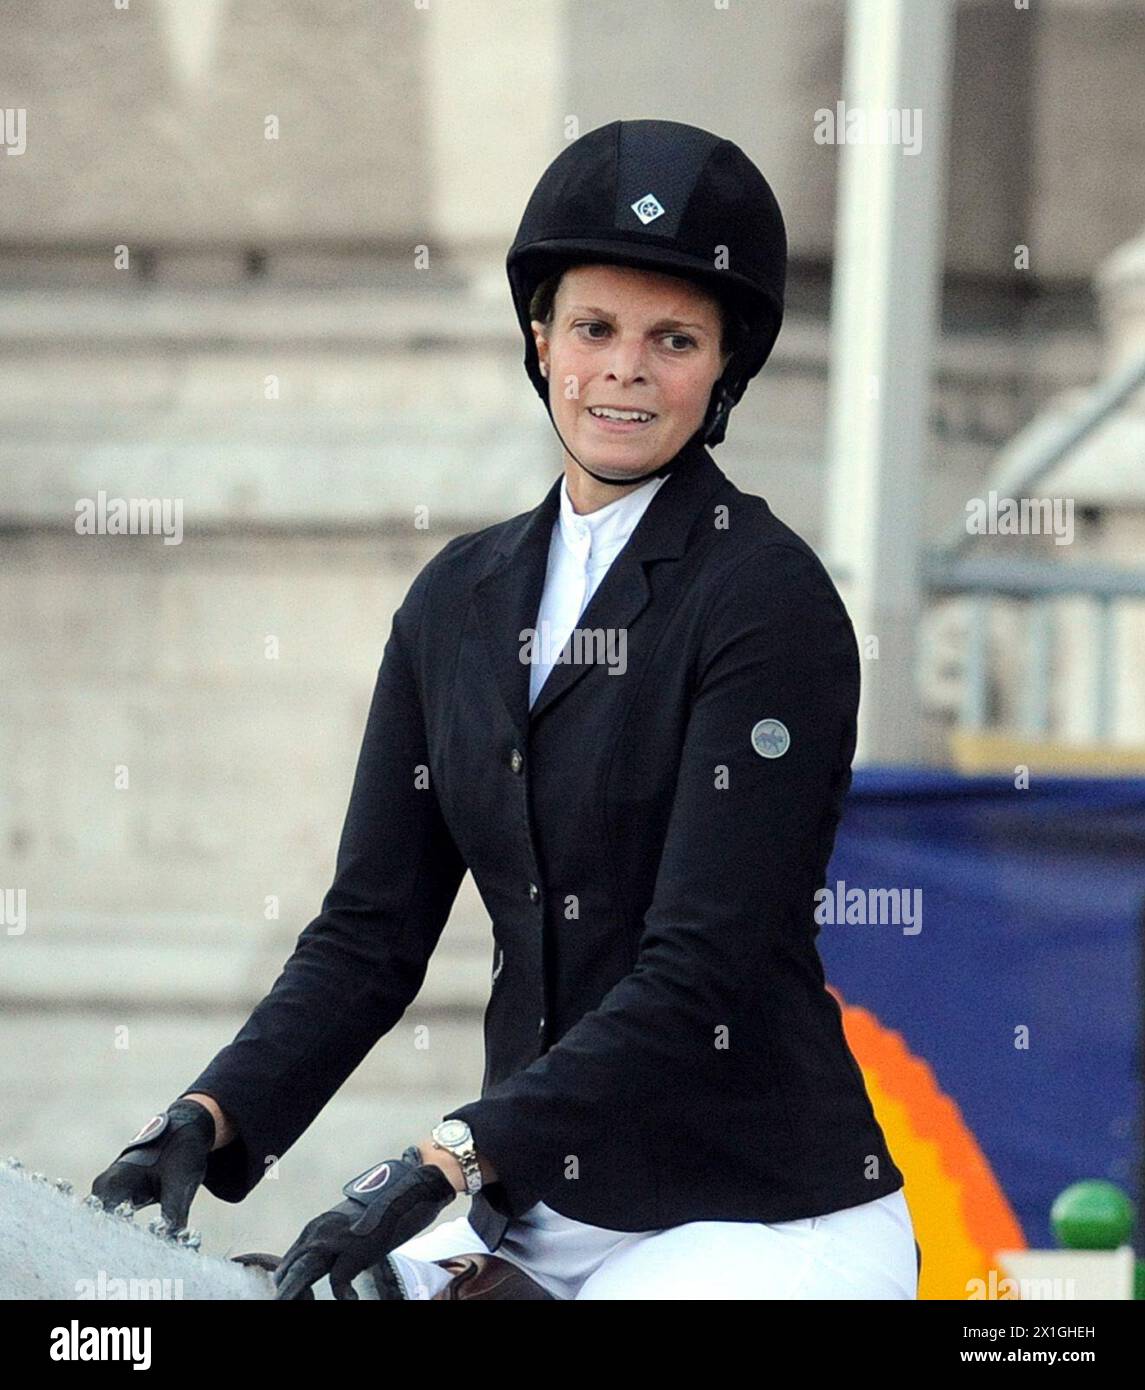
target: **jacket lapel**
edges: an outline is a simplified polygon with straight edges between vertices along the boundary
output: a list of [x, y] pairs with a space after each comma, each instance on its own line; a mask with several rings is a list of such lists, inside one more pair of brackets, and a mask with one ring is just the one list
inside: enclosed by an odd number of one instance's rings
[[[559, 476], [542, 502], [503, 535], [494, 567], [474, 585], [474, 600], [489, 663], [509, 713], [523, 741], [527, 740], [530, 721], [535, 721], [582, 678], [592, 664], [564, 661], [554, 664], [530, 712], [528, 704], [531, 665], [521, 659], [526, 632], [535, 629], [545, 581], [553, 526], [558, 517], [561, 480]], [[724, 475], [702, 446], [694, 443], [681, 451], [678, 467], [654, 496], [628, 540], [614, 560], [577, 623], [579, 628], [630, 629], [653, 595], [645, 567], [654, 560], [678, 558], [686, 552], [688, 538], [703, 503], [724, 480]], [[570, 655], [571, 638], [562, 655]]]

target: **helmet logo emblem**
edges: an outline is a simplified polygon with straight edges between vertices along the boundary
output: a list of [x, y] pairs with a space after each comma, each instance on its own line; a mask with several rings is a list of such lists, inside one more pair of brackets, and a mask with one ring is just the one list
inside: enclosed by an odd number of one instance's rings
[[786, 753], [790, 745], [790, 735], [785, 725], [777, 719], [767, 718], [757, 722], [751, 732], [751, 743], [757, 753], [764, 758], [777, 758]]
[[664, 214], [665, 210], [658, 200], [652, 193], [644, 195], [631, 205], [632, 209], [640, 219], [642, 223], [646, 225], [660, 216]]

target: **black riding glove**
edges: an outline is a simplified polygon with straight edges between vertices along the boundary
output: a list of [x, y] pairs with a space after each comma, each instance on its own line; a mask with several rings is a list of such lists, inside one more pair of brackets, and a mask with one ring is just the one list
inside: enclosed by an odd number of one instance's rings
[[94, 1179], [91, 1191], [109, 1210], [126, 1200], [137, 1210], [159, 1201], [162, 1217], [172, 1235], [186, 1226], [191, 1202], [205, 1175], [208, 1160], [215, 1138], [215, 1122], [210, 1112], [198, 1102], [179, 1099], [164, 1112], [151, 1118], [111, 1165]]
[[430, 1225], [458, 1194], [440, 1167], [422, 1164], [416, 1145], [406, 1149], [401, 1158], [377, 1164], [344, 1185], [342, 1190], [347, 1200], [309, 1222], [283, 1257], [274, 1275], [279, 1300], [297, 1299], [327, 1273], [335, 1300], [356, 1300], [358, 1296], [350, 1285], [355, 1276], [384, 1259], [385, 1255]]

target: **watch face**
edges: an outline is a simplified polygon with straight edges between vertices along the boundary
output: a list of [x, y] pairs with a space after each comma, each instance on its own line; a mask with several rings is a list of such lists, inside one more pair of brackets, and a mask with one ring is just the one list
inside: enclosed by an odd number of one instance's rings
[[434, 1137], [439, 1143], [449, 1146], [463, 1144], [470, 1136], [470, 1130], [466, 1122], [456, 1119], [452, 1119], [443, 1122], [434, 1132]]

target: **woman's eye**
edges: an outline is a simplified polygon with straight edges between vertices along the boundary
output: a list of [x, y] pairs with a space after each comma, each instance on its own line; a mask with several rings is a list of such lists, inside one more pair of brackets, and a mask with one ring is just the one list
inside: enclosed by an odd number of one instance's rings
[[[577, 330], [585, 333], [590, 341], [599, 341], [610, 331], [609, 326], [601, 321], [585, 321], [574, 325]], [[681, 333], [664, 334], [664, 340], [671, 344], [671, 351], [678, 354], [688, 349], [696, 346], [695, 340], [688, 335]], [[604, 331], [600, 334], [596, 334], [588, 331], [598, 328]]]

